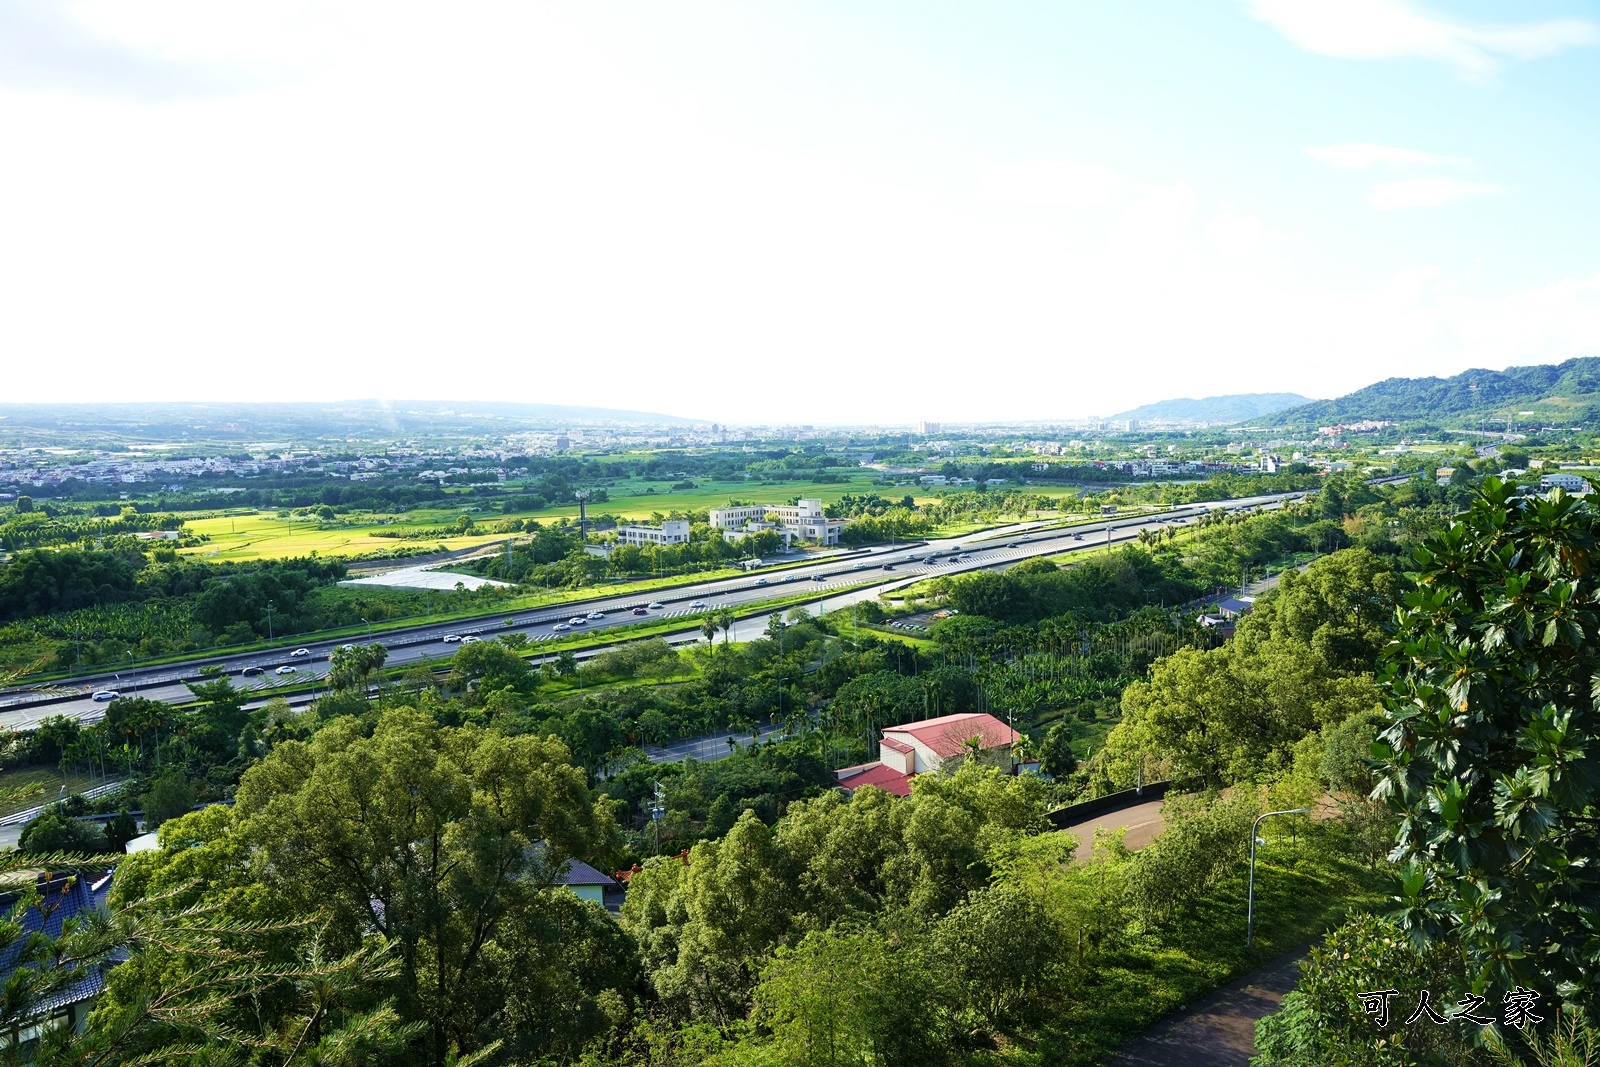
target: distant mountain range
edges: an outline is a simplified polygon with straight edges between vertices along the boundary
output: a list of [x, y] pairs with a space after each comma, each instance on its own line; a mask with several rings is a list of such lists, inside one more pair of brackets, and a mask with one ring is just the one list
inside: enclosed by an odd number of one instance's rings
[[407, 436], [504, 434], [524, 429], [557, 430], [581, 426], [689, 427], [695, 420], [662, 414], [593, 407], [485, 401], [367, 400], [298, 403], [237, 403], [231, 402], [0, 404], [0, 440], [25, 430], [84, 433], [134, 440], [180, 441], [188, 437], [249, 440], [300, 439], [307, 436], [360, 436], [375, 429], [387, 434]]
[[1564, 424], [1600, 419], [1600, 357], [1579, 357], [1554, 365], [1511, 367], [1501, 371], [1475, 369], [1447, 378], [1391, 378], [1333, 400], [1317, 401], [1277, 413], [1272, 421], [1284, 425], [1324, 425], [1364, 420], [1411, 421], [1460, 420], [1464, 417], [1515, 417], [1522, 414]]
[[1216, 396], [1200, 399], [1178, 398], [1145, 405], [1111, 416], [1116, 420], [1163, 421], [1187, 423], [1227, 424], [1252, 420], [1281, 411], [1310, 403], [1309, 398], [1295, 393], [1252, 393]]

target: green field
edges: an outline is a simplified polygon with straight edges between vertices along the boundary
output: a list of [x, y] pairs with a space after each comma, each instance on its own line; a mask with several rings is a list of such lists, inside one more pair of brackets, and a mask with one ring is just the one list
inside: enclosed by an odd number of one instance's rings
[[54, 767], [33, 766], [13, 768], [0, 774], [0, 817], [56, 801], [60, 796], [74, 794], [104, 783], [97, 778], [92, 781], [87, 775], [78, 773], [63, 775]]
[[[549, 523], [577, 519], [576, 503], [508, 514], [487, 510], [471, 513], [480, 530], [461, 535], [433, 536], [420, 540], [373, 535], [380, 532], [422, 532], [454, 524], [466, 507], [477, 506], [473, 497], [462, 496], [462, 508], [414, 510], [401, 515], [362, 513], [326, 520], [303, 517], [280, 519], [275, 511], [245, 512], [190, 519], [185, 530], [210, 538], [207, 544], [183, 550], [184, 554], [220, 561], [240, 561], [297, 557], [311, 555], [349, 557], [412, 548], [461, 550], [504, 540], [507, 534], [491, 532], [496, 523], [511, 518]], [[621, 480], [607, 489], [609, 500], [590, 506], [590, 515], [612, 515], [623, 519], [648, 520], [656, 513], [697, 510], [724, 505], [732, 498], [779, 504], [797, 496], [832, 502], [846, 494], [877, 490], [887, 496], [894, 487], [878, 487], [875, 471], [847, 473], [848, 481], [835, 484], [795, 482], [703, 481], [693, 490], [671, 491], [671, 481]]]
[[438, 544], [450, 549], [470, 548], [504, 539], [506, 535], [482, 534], [436, 538], [423, 542], [371, 535], [377, 530], [420, 529], [452, 522], [460, 512], [412, 513], [386, 525], [382, 517], [350, 516], [348, 522], [277, 518], [275, 513], [265, 512], [188, 520], [185, 530], [211, 538], [207, 544], [185, 550], [183, 554], [221, 561], [240, 561], [300, 557], [312, 555], [346, 557], [410, 547], [434, 548]]

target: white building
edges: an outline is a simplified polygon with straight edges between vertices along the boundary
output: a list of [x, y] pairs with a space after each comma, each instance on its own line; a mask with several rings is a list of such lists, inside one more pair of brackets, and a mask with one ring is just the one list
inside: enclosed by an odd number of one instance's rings
[[1540, 490], [1545, 491], [1555, 488], [1560, 488], [1569, 493], [1582, 495], [1591, 492], [1592, 488], [1588, 482], [1577, 475], [1562, 473], [1540, 475]]
[[725, 537], [737, 537], [756, 529], [777, 529], [783, 533], [786, 543], [795, 540], [826, 545], [839, 544], [839, 533], [846, 524], [845, 520], [829, 519], [824, 515], [821, 499], [802, 499], [795, 505], [758, 505], [710, 509], [709, 520], [712, 527], [722, 531]]
[[633, 545], [641, 547], [687, 543], [690, 539], [690, 522], [686, 520], [666, 520], [660, 527], [636, 525], [622, 525], [617, 528], [618, 544]]

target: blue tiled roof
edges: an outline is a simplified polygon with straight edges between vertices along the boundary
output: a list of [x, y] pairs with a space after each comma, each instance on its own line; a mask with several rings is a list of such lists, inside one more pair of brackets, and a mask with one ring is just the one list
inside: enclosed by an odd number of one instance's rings
[[[555, 876], [554, 884], [570, 886], [615, 886], [615, 880], [579, 859], [573, 858], [568, 861], [564, 869]], [[544, 860], [548, 846], [546, 842], [539, 841], [530, 846], [528, 854], [531, 859]]]
[[[86, 912], [103, 907], [110, 888], [112, 874], [108, 871], [96, 874], [43, 876], [36, 886], [40, 901], [19, 916], [24, 936], [0, 952], [0, 982], [13, 972], [31, 934], [40, 933], [50, 937], [60, 937], [64, 923]], [[102, 974], [97, 970], [85, 970], [81, 976], [41, 1000], [38, 1013], [46, 1015], [68, 1005], [90, 1000], [99, 993], [104, 983]], [[18, 890], [0, 894], [0, 914], [8, 914], [22, 896]]]
[[560, 876], [560, 883], [569, 886], [583, 886], [596, 885], [609, 886], [614, 884], [614, 880], [581, 860], [573, 859]]

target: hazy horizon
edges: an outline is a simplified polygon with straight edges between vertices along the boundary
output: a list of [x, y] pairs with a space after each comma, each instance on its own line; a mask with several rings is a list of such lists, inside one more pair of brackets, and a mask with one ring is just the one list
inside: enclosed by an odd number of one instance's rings
[[122, 0], [0, 3], [0, 126], [11, 152], [0, 209], [4, 402], [321, 400], [325, 397], [452, 395], [660, 412], [704, 421], [829, 424], [1032, 421], [1112, 414], [1164, 399], [1272, 391], [1331, 398], [1392, 376], [1444, 375], [1600, 354], [1600, 218], [1587, 201], [1599, 160], [1600, 0], [1532, 0], [1511, 10], [1484, 0], [1222, 0], [1049, 8], [1005, 2], [970, 9], [827, 2], [802, 7], [464, 4], [443, 15], [410, 5]]

